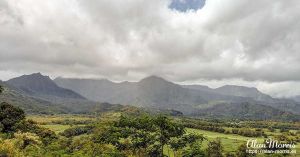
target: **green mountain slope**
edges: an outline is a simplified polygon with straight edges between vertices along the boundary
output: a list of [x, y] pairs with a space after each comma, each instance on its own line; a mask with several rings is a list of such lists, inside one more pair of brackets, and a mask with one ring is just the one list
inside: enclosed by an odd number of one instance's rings
[[2, 94], [0, 94], [0, 103], [3, 102], [7, 102], [15, 106], [17, 106], [24, 110], [26, 113], [31, 114], [70, 114], [93, 113], [97, 113], [111, 111], [116, 111], [122, 109], [124, 106], [116, 104], [103, 103], [99, 103], [91, 101], [85, 100], [76, 100], [72, 99], [68, 100], [64, 100], [64, 102], [60, 101], [57, 103], [52, 102], [41, 99], [40, 98], [31, 96], [24, 92], [6, 83], [2, 82], [0, 82], [0, 84], [4, 89]]
[[294, 121], [299, 121], [300, 119], [300, 115], [296, 115], [290, 112], [282, 111], [278, 109], [268, 106], [260, 104], [255, 104], [244, 102], [246, 103], [227, 103], [215, 105], [195, 112], [193, 115], [197, 117], [216, 118], [216, 117], [222, 119], [232, 119], [253, 120], [275, 120]]
[[23, 109], [26, 113], [43, 113], [47, 114], [58, 113], [65, 113], [67, 112], [66, 109], [59, 105], [52, 104], [51, 102], [36, 98], [28, 96], [23, 92], [3, 82], [0, 82], [0, 85], [3, 86], [4, 90], [2, 94], [0, 94], [0, 102], [7, 102], [14, 105], [19, 107]]

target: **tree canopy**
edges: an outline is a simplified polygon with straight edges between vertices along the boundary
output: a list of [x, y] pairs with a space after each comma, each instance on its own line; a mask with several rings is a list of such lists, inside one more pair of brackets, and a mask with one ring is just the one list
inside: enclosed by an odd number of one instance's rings
[[119, 151], [128, 152], [132, 151], [131, 155], [140, 156], [163, 156], [163, 148], [168, 145], [175, 151], [180, 150], [188, 146], [192, 146], [196, 141], [202, 141], [204, 139], [203, 136], [190, 135], [186, 135], [184, 128], [182, 125], [172, 121], [172, 120], [167, 117], [162, 115], [155, 117], [145, 115], [143, 116], [135, 117], [131, 117], [121, 116], [119, 120], [110, 127], [98, 135], [94, 136], [94, 141], [97, 143], [105, 143], [114, 145]]
[[23, 110], [19, 108], [9, 104], [5, 102], [4, 102], [0, 104], [0, 123], [1, 131], [4, 132], [10, 132], [15, 130], [15, 125], [22, 120], [25, 119], [25, 114]]
[[4, 88], [0, 85], [0, 94], [3, 92]]

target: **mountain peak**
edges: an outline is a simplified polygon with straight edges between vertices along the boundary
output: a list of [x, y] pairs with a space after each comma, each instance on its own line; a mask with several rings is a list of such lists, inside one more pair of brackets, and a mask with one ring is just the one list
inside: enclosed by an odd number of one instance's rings
[[38, 76], [44, 76], [39, 72], [35, 73], [31, 74], [31, 75]]
[[35, 73], [27, 75], [23, 75], [19, 77], [8, 80], [10, 81], [18, 79], [31, 79], [38, 80], [36, 79], [40, 80], [51, 81], [50, 77], [45, 75], [43, 75], [39, 72], [37, 73]]
[[161, 77], [154, 75], [150, 75], [152, 76], [149, 76], [139, 81], [142, 82], [156, 82], [160, 81], [165, 82], [169, 82], [167, 81]]
[[155, 88], [153, 87], [162, 88], [168, 86], [174, 86], [175, 84], [164, 79], [160, 77], [152, 75], [152, 76], [147, 77], [139, 81], [138, 84], [144, 87], [146, 87]]
[[53, 83], [49, 76], [45, 76], [40, 73], [32, 73], [34, 74], [27, 75], [23, 75], [19, 77], [14, 78], [7, 81], [8, 83], [13, 84], [15, 85], [13, 86], [20, 86], [25, 83], [29, 85], [30, 83], [30, 85], [34, 85], [40, 83], [42, 83], [53, 84]]
[[14, 78], [7, 81], [6, 82], [11, 85], [29, 94], [38, 95], [48, 95], [61, 97], [68, 98], [76, 98], [83, 99], [83, 97], [73, 91], [62, 88], [59, 87], [49, 76], [45, 76], [40, 73], [32, 73], [34, 74], [27, 75], [23, 75], [19, 77]]

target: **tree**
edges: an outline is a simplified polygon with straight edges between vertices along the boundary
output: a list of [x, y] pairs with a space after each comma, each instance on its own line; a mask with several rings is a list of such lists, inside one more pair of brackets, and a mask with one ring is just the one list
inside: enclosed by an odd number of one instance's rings
[[[156, 118], [146, 115], [136, 117], [129, 117], [121, 116], [119, 120], [110, 127], [105, 129], [101, 134], [95, 135], [94, 140], [97, 143], [108, 143], [113, 145], [120, 151], [127, 152], [131, 151], [136, 156], [163, 156], [163, 150], [164, 146], [171, 143], [171, 139], [177, 138], [181, 141], [183, 140], [183, 136], [185, 132], [183, 126], [172, 121], [164, 116], [159, 116]], [[187, 136], [185, 140], [190, 142], [193, 141], [191, 137], [187, 138]], [[178, 147], [173, 143], [172, 143], [173, 147]], [[186, 145], [187, 141], [183, 144]], [[177, 144], [180, 145], [180, 143]]]
[[156, 135], [155, 133], [157, 129], [154, 125], [153, 120], [154, 119], [150, 117], [145, 115], [144, 116], [134, 117], [136, 118], [130, 117], [121, 116], [119, 120], [99, 134], [97, 133], [94, 137], [94, 142], [99, 143], [108, 143], [113, 145], [120, 151], [128, 152], [128, 151], [132, 152], [136, 156], [145, 156], [146, 153], [155, 154], [156, 146], [150, 149], [146, 149], [151, 147], [149, 146], [154, 144]]
[[222, 150], [223, 152], [223, 147], [222, 147], [220, 139], [218, 138], [217, 140], [209, 142], [208, 144], [208, 148], [206, 150], [207, 156], [212, 157], [223, 157]]
[[183, 157], [204, 157], [205, 155], [204, 151], [201, 148], [202, 143], [205, 139], [203, 135], [199, 135], [189, 134], [190, 135], [185, 135], [183, 138], [186, 143], [187, 146], [189, 146], [188, 149], [183, 152]]
[[178, 151], [184, 148], [184, 146], [185, 148], [187, 144], [186, 141], [185, 142], [183, 138], [172, 138], [169, 143], [170, 147], [174, 150], [174, 156], [176, 157]]
[[0, 84], [0, 95], [4, 90], [4, 89]]
[[180, 137], [185, 133], [184, 126], [170, 121], [166, 116], [160, 115], [155, 119], [155, 123], [157, 126], [159, 130], [159, 139], [161, 147], [161, 156], [163, 156], [163, 147], [167, 144], [168, 144], [171, 138], [174, 137]]
[[25, 114], [23, 110], [17, 107], [15, 107], [5, 102], [4, 102], [0, 104], [0, 123], [2, 130], [0, 131], [5, 132], [11, 132], [15, 130], [14, 126], [19, 122], [24, 119], [25, 119]]
[[184, 150], [183, 157], [205, 157], [205, 154], [203, 150], [201, 150], [201, 144], [197, 143], [198, 144], [191, 145], [189, 149], [185, 151]]

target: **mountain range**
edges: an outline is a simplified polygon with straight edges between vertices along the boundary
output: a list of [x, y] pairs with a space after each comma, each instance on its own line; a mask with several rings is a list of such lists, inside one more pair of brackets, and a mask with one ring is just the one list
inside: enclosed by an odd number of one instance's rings
[[[39, 73], [28, 75], [24, 75], [1, 83], [5, 86], [6, 90], [0, 98], [11, 103], [18, 102], [17, 104], [22, 107], [31, 112], [42, 111], [51, 111], [51, 113], [82, 113], [93, 112], [97, 110], [110, 110], [121, 109], [123, 105], [129, 105], [152, 110], [171, 111], [177, 111], [182, 113], [187, 116], [201, 117], [252, 119], [269, 119], [300, 120], [300, 104], [294, 100], [288, 99], [276, 99], [254, 88], [239, 86], [227, 85], [214, 89], [207, 86], [199, 85], [180, 85], [156, 76], [149, 76], [137, 82], [122, 82], [118, 83], [105, 79], [96, 80], [90, 79], [57, 78], [53, 80], [50, 78]], [[111, 105], [113, 104], [122, 104], [122, 105]]]
[[[197, 116], [197, 113], [206, 109], [216, 110], [225, 104], [230, 108], [237, 111], [236, 104], [249, 103], [248, 107], [253, 107], [255, 111], [259, 111], [257, 106], [261, 106], [265, 110], [266, 106], [272, 110], [281, 111], [287, 114], [293, 114], [300, 115], [300, 105], [296, 101], [288, 99], [277, 99], [261, 92], [258, 89], [254, 88], [239, 86], [227, 85], [214, 89], [201, 85], [182, 85], [176, 84], [156, 76], [151, 76], [141, 80], [138, 82], [124, 82], [116, 83], [105, 79], [99, 80], [83, 79], [61, 78], [57, 78], [54, 80], [59, 86], [70, 89], [82, 95], [88, 99], [96, 101], [131, 105], [150, 108], [169, 109], [181, 111], [186, 115], [190, 115]], [[253, 113], [253, 118], [254, 117], [261, 113]]]

